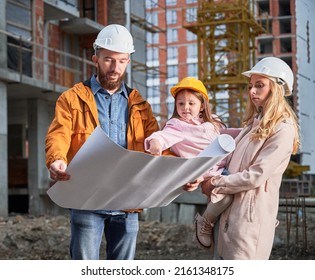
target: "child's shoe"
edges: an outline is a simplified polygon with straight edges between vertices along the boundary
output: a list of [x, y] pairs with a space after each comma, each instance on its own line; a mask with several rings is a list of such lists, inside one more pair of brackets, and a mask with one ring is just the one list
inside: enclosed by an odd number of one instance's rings
[[200, 244], [204, 247], [208, 248], [212, 248], [211, 247], [214, 241], [213, 240], [213, 230], [214, 224], [210, 222], [205, 218], [198, 213], [197, 213], [195, 217], [195, 230], [196, 238], [199, 244]]

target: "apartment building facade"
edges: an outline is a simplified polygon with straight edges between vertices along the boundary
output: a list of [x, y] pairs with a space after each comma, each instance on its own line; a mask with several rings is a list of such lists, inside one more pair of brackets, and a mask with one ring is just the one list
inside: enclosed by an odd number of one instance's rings
[[192, 18], [188, 20], [195, 20], [197, 16], [197, 8], [198, 0], [162, 0], [156, 1], [146, 1], [146, 15], [147, 21], [160, 28], [157, 32], [147, 33], [147, 65], [150, 70], [147, 77], [148, 97], [148, 101], [152, 104], [154, 112], [159, 118], [162, 126], [173, 111], [173, 98], [170, 94], [170, 88], [175, 85], [178, 81], [187, 76], [198, 77], [198, 63], [197, 36], [193, 33], [183, 27], [184, 16], [185, 12]]
[[[299, 164], [311, 167], [308, 173], [315, 174], [315, 146], [311, 143], [314, 138], [315, 130], [310, 128], [315, 116], [315, 112], [312, 105], [315, 97], [314, 78], [314, 50], [315, 46], [314, 37], [314, 18], [310, 15], [315, 12], [314, 2], [310, 0], [254, 0], [254, 7], [250, 7], [266, 31], [257, 36], [254, 44], [256, 61], [268, 56], [276, 56], [287, 62], [292, 68], [295, 75], [294, 93], [289, 100], [298, 115], [301, 128], [302, 144], [299, 155], [294, 158]], [[165, 32], [150, 34], [147, 40], [148, 45], [147, 60], [148, 66], [157, 69], [152, 75], [148, 75], [147, 83], [148, 89], [148, 99], [153, 106], [157, 115], [161, 116], [161, 124], [173, 113], [173, 98], [170, 94], [170, 87], [176, 84], [181, 79], [186, 76], [198, 77], [198, 52], [197, 47], [198, 37], [184, 27], [183, 22], [195, 21], [198, 17], [198, 7], [207, 2], [209, 6], [219, 11], [220, 5], [230, 5], [231, 10], [236, 3], [249, 4], [253, 1], [234, 0], [203, 1], [193, 0], [152, 0], [146, 2], [147, 19], [155, 25], [165, 29]], [[217, 19], [222, 22], [222, 18], [218, 12]]]

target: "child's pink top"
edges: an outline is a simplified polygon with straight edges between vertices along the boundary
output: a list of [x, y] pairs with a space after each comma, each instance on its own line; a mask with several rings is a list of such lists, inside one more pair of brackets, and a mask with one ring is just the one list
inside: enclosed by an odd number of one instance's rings
[[[188, 121], [182, 119], [172, 118], [166, 124], [162, 131], [154, 132], [152, 135], [145, 139], [144, 145], [146, 151], [150, 152], [149, 147], [149, 143], [152, 138], [159, 140], [162, 146], [162, 150], [165, 150], [169, 148], [178, 156], [184, 158], [191, 158], [196, 156], [202, 151], [216, 138], [221, 134], [215, 129], [213, 124], [209, 122], [205, 122], [201, 119], [196, 119]], [[223, 168], [223, 164], [221, 161], [220, 165], [215, 166], [208, 172], [204, 176], [205, 178], [221, 174]]]

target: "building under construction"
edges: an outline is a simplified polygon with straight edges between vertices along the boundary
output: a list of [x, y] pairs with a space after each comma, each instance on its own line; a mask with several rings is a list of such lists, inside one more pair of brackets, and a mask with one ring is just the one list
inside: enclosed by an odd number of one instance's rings
[[[46, 194], [50, 184], [48, 171], [45, 165], [44, 142], [47, 129], [54, 113], [55, 101], [61, 93], [75, 83], [87, 79], [94, 71], [91, 57], [93, 53], [92, 44], [98, 32], [107, 24], [118, 23], [126, 26], [134, 36], [136, 50], [126, 77], [128, 85], [138, 88], [149, 101], [162, 126], [173, 111], [173, 99], [168, 90], [185, 76], [195, 76], [202, 80], [207, 87], [213, 110], [230, 126], [240, 126], [246, 102], [245, 88], [248, 81], [240, 74], [264, 56], [276, 56], [283, 59], [292, 67], [296, 78], [293, 97], [290, 101], [299, 118], [302, 135], [302, 146], [291, 172], [295, 177], [306, 181], [304, 189], [290, 182], [289, 186], [309, 196], [315, 168], [315, 148], [312, 125], [315, 117], [313, 107], [315, 96], [314, 31], [314, 18], [310, 16], [315, 10], [315, 3], [311, 0], [166, 0], [74, 1], [30, 0], [26, 1], [6, 0], [0, 2], [0, 46], [0, 58], [2, 67], [0, 71], [0, 158], [1, 162], [0, 177], [0, 217], [12, 212], [28, 212], [32, 214], [58, 213], [59, 209], [52, 204]], [[178, 216], [186, 210], [182, 207], [173, 211]]]
[[95, 70], [91, 58], [94, 53], [92, 45], [98, 32], [107, 24], [116, 23], [123, 25], [132, 30], [136, 52], [133, 57], [132, 63], [127, 72], [126, 78], [129, 85], [137, 88], [146, 96], [146, 72], [138, 66], [145, 65], [145, 26], [140, 25], [138, 18], [145, 19], [144, 1], [126, 1], [32, 0], [19, 1], [15, 0], [5, 0], [0, 3], [1, 12], [0, 31], [0, 60], [2, 66], [0, 70], [0, 160], [1, 164], [0, 173], [0, 216], [6, 216], [11, 212], [28, 212], [32, 214], [56, 213], [61, 210], [54, 206], [48, 198], [46, 192], [50, 185], [49, 174], [45, 164], [45, 138], [48, 127], [53, 117], [55, 102], [60, 94], [75, 83], [82, 81], [90, 77]]

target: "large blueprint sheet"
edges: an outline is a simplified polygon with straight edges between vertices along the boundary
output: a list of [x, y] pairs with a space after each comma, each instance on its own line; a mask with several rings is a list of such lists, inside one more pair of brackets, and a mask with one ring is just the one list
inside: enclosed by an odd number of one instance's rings
[[149, 154], [127, 150], [119, 146], [110, 140], [100, 127], [97, 127], [81, 148], [68, 166], [67, 171], [71, 176], [70, 181], [60, 181], [53, 185], [47, 192], [51, 199], [58, 205], [65, 208], [92, 210], [98, 210], [103, 209], [114, 210], [148, 208], [166, 206], [183, 192], [183, 185], [196, 179], [234, 150], [235, 146], [234, 139], [228, 135], [221, 135], [197, 157], [189, 159], [167, 156], [154, 156]]

